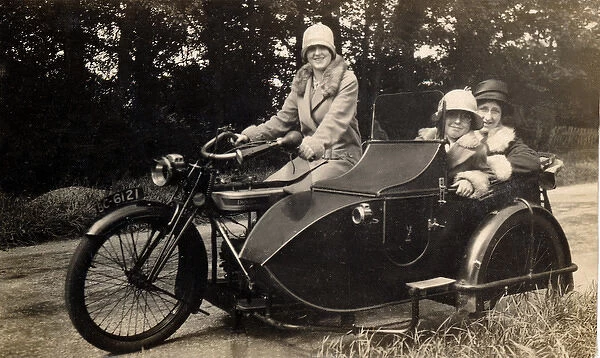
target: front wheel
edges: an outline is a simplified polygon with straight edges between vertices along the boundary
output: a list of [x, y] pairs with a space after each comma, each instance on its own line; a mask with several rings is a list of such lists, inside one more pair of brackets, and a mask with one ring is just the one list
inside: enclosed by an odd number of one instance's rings
[[[166, 256], [167, 260], [163, 269], [154, 278], [150, 271], [163, 251], [170, 240], [166, 240], [168, 219], [157, 214], [117, 221], [112, 228], [99, 236], [83, 238], [72, 259], [68, 270], [65, 289], [67, 309], [72, 322], [83, 338], [98, 348], [115, 353], [131, 352], [160, 343], [176, 331], [185, 321], [201, 299], [207, 280], [207, 260], [204, 245], [198, 232], [192, 226], [184, 232], [170, 255]], [[147, 259], [140, 266], [140, 258], [148, 251]]]

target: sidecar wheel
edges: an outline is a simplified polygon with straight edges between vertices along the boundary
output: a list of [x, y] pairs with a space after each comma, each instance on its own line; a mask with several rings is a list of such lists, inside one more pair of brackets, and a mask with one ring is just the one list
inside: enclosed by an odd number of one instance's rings
[[[570, 262], [570, 255], [564, 251], [561, 234], [553, 224], [541, 215], [530, 216], [529, 212], [523, 211], [507, 219], [495, 233], [489, 244], [482, 263], [479, 278], [479, 283], [487, 283], [509, 278], [545, 272], [566, 267]], [[571, 289], [573, 276], [569, 273], [553, 275], [548, 279], [520, 283], [484, 292], [479, 295], [477, 302], [477, 311], [492, 309], [502, 296], [541, 289], [550, 288], [555, 292], [561, 294]], [[531, 236], [531, 227], [533, 223], [533, 240]]]
[[151, 238], [164, 238], [167, 219], [157, 215], [133, 218], [118, 224], [100, 237], [83, 237], [70, 263], [67, 275], [65, 290], [67, 311], [73, 324], [83, 338], [98, 348], [115, 353], [122, 353], [135, 351], [158, 344], [174, 333], [185, 321], [202, 298], [207, 279], [207, 260], [204, 245], [198, 232], [193, 227], [186, 230], [157, 279], [150, 283], [147, 279], [151, 267], [164, 245], [164, 240], [157, 240], [158, 244], [152, 249], [149, 260], [138, 270], [133, 268]]

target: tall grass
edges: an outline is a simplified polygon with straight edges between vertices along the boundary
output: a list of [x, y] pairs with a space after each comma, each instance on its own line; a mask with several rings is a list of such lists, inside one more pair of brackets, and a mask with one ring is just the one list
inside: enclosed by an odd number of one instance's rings
[[584, 292], [572, 292], [563, 296], [547, 294], [543, 292], [533, 292], [506, 297], [501, 301], [503, 308], [490, 311], [480, 319], [450, 324], [446, 322], [436, 330], [420, 330], [404, 335], [384, 335], [369, 333], [362, 333], [353, 338], [328, 336], [323, 340], [318, 357], [474, 357], [478, 358], [489, 357], [596, 357], [596, 293], [597, 289], [595, 285]]

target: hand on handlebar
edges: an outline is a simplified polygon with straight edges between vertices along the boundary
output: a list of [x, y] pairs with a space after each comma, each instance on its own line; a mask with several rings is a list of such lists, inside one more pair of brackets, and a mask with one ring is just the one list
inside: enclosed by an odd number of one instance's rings
[[248, 136], [244, 134], [236, 134], [237, 137], [236, 140], [232, 143], [236, 146], [238, 146], [242, 144], [248, 143], [250, 140]]

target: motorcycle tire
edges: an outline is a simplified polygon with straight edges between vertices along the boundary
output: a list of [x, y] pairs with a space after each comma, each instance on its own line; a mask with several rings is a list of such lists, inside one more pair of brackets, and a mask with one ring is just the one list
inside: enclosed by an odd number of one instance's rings
[[[132, 352], [156, 345], [171, 336], [200, 304], [206, 286], [208, 269], [206, 250], [201, 237], [195, 227], [188, 228], [182, 235], [165, 266], [153, 281], [147, 279], [150, 268], [163, 247], [168, 218], [155, 213], [147, 216], [139, 216], [115, 223], [114, 227], [99, 236], [87, 236], [83, 238], [70, 262], [65, 285], [66, 305], [71, 321], [81, 336], [96, 347], [114, 353]], [[156, 235], [164, 236], [153, 249], [148, 261], [139, 269], [132, 269], [145, 246]]]

